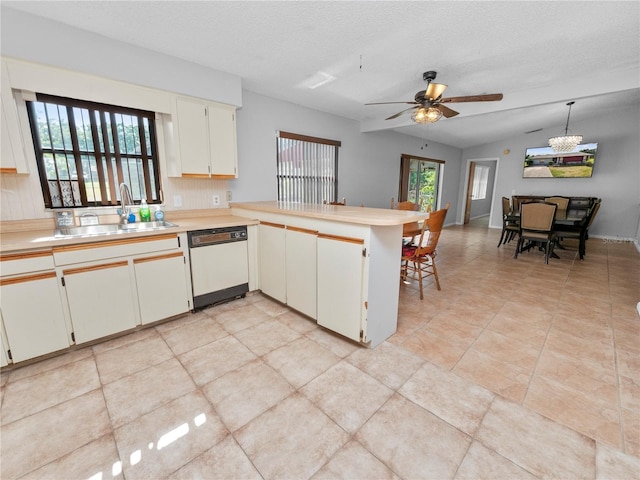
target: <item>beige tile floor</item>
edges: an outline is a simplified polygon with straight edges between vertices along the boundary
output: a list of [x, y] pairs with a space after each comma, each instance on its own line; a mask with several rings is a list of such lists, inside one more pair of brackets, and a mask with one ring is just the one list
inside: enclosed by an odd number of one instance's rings
[[571, 244], [546, 266], [540, 252], [529, 252], [513, 260], [513, 244], [496, 248], [499, 232], [472, 225], [446, 228], [440, 240], [438, 261], [443, 289], [438, 292], [429, 281], [422, 303], [415, 284], [402, 285], [398, 333], [374, 349], [365, 349], [317, 327], [313, 322], [260, 294], [195, 313], [143, 331], [1, 373], [0, 474], [1, 479], [274, 479], [383, 479], [537, 479], [640, 479], [640, 322], [635, 305], [640, 299], [640, 258], [634, 244], [589, 239], [586, 259], [580, 262]]

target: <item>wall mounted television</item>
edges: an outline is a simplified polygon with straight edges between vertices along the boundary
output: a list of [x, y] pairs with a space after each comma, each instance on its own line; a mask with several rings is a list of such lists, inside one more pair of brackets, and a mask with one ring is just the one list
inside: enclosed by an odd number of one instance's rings
[[577, 145], [575, 149], [571, 152], [565, 153], [556, 153], [549, 147], [539, 147], [526, 149], [523, 167], [523, 178], [589, 178], [592, 176], [598, 145], [597, 143], [586, 143]]

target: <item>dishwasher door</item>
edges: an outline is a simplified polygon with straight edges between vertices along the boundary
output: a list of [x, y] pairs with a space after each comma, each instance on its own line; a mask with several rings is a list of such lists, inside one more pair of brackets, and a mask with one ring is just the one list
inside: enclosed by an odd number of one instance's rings
[[194, 304], [194, 309], [240, 296], [248, 292], [248, 261], [247, 240], [227, 243], [213, 244], [190, 249], [192, 281]]

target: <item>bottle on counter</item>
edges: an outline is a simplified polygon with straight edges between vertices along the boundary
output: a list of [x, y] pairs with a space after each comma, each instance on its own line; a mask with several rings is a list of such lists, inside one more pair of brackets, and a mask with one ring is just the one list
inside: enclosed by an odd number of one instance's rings
[[154, 217], [155, 221], [160, 222], [162, 222], [164, 219], [164, 213], [161, 209], [159, 205], [156, 205], [154, 213]]
[[146, 201], [147, 200], [143, 198], [141, 201], [139, 214], [141, 223], [142, 222], [147, 222], [151, 221], [151, 216], [149, 207]]

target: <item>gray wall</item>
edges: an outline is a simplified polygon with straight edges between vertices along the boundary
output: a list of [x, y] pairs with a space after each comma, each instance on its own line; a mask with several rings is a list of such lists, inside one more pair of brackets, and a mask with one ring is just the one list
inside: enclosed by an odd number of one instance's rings
[[239, 168], [239, 178], [227, 183], [235, 201], [260, 200], [273, 200], [277, 198], [276, 173], [276, 131], [286, 131], [340, 141], [338, 198], [346, 197], [348, 205], [364, 205], [368, 207], [388, 208], [392, 197], [397, 198], [400, 167], [400, 157], [402, 153], [445, 160], [442, 194], [442, 205], [450, 201], [453, 212], [457, 207], [457, 193], [461, 154], [460, 149], [432, 142], [423, 151], [419, 148], [425, 144], [418, 138], [392, 132], [360, 133], [357, 122], [245, 91], [243, 95], [243, 107], [237, 114]]
[[[523, 162], [526, 148], [545, 146], [550, 135], [545, 131], [520, 136], [489, 144], [463, 150], [463, 159], [498, 158], [498, 176], [495, 189], [492, 216], [492, 227], [500, 228], [501, 204], [498, 200], [503, 196], [509, 197], [513, 194], [525, 195], [529, 194], [540, 195], [593, 196], [602, 198], [602, 206], [590, 232], [594, 235], [625, 239], [636, 239], [638, 235], [638, 223], [640, 215], [640, 112], [636, 106], [609, 112], [587, 121], [571, 123], [572, 132], [583, 135], [584, 142], [599, 142], [593, 177], [584, 179], [568, 179], [522, 178]], [[511, 150], [507, 156], [502, 152], [506, 149]], [[461, 186], [464, 181], [461, 177]]]

